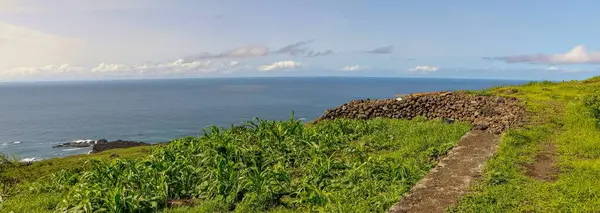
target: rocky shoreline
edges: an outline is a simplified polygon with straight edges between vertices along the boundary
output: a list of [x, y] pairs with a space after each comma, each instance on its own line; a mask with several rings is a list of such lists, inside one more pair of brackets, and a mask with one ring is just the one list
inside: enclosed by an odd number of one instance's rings
[[[331, 120], [339, 118], [360, 119], [369, 119], [379, 117], [385, 118], [412, 119], [418, 116], [423, 116], [428, 119], [440, 119], [447, 123], [458, 121], [472, 123], [472, 129], [498, 134], [513, 126], [518, 126], [523, 123], [525, 116], [525, 110], [520, 101], [514, 98], [506, 98], [495, 96], [485, 96], [456, 92], [432, 92], [430, 93], [420, 93], [401, 95], [395, 98], [375, 100], [354, 100], [334, 108], [326, 110], [322, 116], [316, 119], [314, 123], [324, 120]], [[118, 140], [114, 141], [109, 141], [105, 139], [97, 140], [80, 140], [56, 145], [52, 148], [71, 147], [91, 147], [90, 153], [97, 153], [112, 149], [140, 146], [146, 146], [151, 144], [142, 142]]]
[[392, 99], [372, 100], [354, 100], [335, 108], [327, 110], [324, 115], [315, 120], [315, 123], [324, 120], [330, 120], [338, 118], [365, 119], [369, 119], [379, 117], [387, 118], [412, 119], [418, 116], [423, 116], [428, 119], [442, 119], [446, 122], [453, 122], [454, 120], [471, 123], [473, 129], [499, 134], [511, 126], [518, 126], [522, 124], [525, 117], [525, 109], [516, 98], [506, 98], [495, 96], [485, 96], [456, 92], [433, 92], [431, 93], [421, 93], [402, 95]]
[[53, 146], [53, 148], [57, 148], [70, 147], [76, 148], [91, 147], [90, 153], [97, 153], [108, 150], [113, 149], [122, 148], [126, 148], [138, 146], [145, 146], [149, 145], [148, 143], [132, 141], [117, 140], [115, 141], [109, 141], [105, 139], [101, 139], [97, 140], [79, 140], [65, 143]]

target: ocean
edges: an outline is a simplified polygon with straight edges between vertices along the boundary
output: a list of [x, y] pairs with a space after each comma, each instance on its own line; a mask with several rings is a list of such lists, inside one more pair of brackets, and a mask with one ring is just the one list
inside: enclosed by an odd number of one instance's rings
[[307, 121], [315, 119], [326, 110], [354, 99], [378, 98], [391, 98], [398, 94], [447, 90], [480, 89], [495, 86], [524, 83], [524, 81], [501, 80], [443, 79], [408, 78], [369, 78], [316, 77], [312, 78], [234, 78], [210, 79], [142, 80], [47, 82], [0, 83], [0, 152], [24, 160], [37, 160], [86, 153], [90, 148], [51, 148], [55, 145], [76, 140], [101, 139], [115, 140], [119, 139], [153, 143], [165, 142], [178, 137], [202, 134], [203, 129], [212, 125], [228, 127], [232, 124], [240, 124], [255, 117], [264, 119], [279, 120], [289, 119], [293, 111], [295, 118]]

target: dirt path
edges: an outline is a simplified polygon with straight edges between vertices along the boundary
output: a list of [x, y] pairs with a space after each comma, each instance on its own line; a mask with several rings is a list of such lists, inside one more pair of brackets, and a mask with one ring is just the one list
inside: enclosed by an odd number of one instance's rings
[[557, 179], [558, 169], [555, 164], [556, 164], [556, 148], [554, 144], [550, 143], [544, 143], [541, 150], [537, 153], [535, 162], [533, 164], [525, 166], [527, 170], [526, 171], [526, 175], [535, 179], [545, 181], [554, 181]]
[[483, 168], [484, 163], [495, 153], [499, 140], [499, 136], [481, 131], [472, 130], [462, 137], [457, 146], [452, 149], [423, 179], [419, 181], [403, 199], [390, 208], [389, 213], [412, 212], [442, 212], [450, 206], [457, 203], [460, 197], [467, 192], [469, 184], [475, 180], [480, 174]]

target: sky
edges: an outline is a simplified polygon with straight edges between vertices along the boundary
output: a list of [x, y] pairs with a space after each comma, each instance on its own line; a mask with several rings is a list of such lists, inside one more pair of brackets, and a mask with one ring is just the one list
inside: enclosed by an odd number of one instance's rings
[[0, 0], [0, 81], [25, 81], [233, 77], [332, 76], [515, 79], [538, 80], [561, 80], [582, 79], [600, 75], [600, 6], [600, 2], [591, 0], [555, 1], [527, 0], [483, 1], [379, 0], [189, 0]]

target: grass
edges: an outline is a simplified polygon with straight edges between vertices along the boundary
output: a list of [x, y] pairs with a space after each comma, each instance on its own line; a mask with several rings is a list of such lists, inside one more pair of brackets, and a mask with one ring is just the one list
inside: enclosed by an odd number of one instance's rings
[[[517, 97], [524, 100], [530, 115], [530, 122], [523, 128], [511, 130], [503, 136], [498, 152], [486, 165], [483, 179], [472, 188], [471, 192], [461, 200], [460, 204], [450, 209], [449, 212], [596, 212], [600, 207], [600, 148], [599, 109], [600, 103], [600, 81], [596, 78], [583, 81], [575, 81], [558, 83], [552, 82], [531, 83], [521, 86], [490, 89], [484, 93]], [[552, 181], [535, 179], [526, 175], [526, 165], [533, 163], [536, 155], [544, 144], [554, 144], [557, 153], [558, 180]], [[519, 91], [509, 95], [510, 90]]]
[[[8, 198], [2, 204], [2, 212], [49, 212], [54, 211], [109, 212], [343, 212], [383, 212], [393, 204], [435, 165], [437, 157], [447, 152], [469, 129], [468, 124], [458, 123], [449, 125], [439, 121], [426, 121], [422, 118], [410, 121], [385, 119], [324, 121], [317, 124], [306, 125], [297, 120], [279, 121], [256, 120], [227, 130], [214, 127], [200, 137], [186, 137], [175, 140], [164, 146], [123, 150], [120, 158], [110, 160], [107, 153], [102, 155], [80, 156], [39, 162], [29, 166], [4, 169], [4, 177], [21, 177]], [[194, 202], [195, 206], [187, 207], [167, 208], [168, 201], [181, 200]]]
[[[90, 160], [109, 160], [111, 155], [117, 155], [121, 158], [127, 158], [134, 159], [149, 155], [154, 147], [155, 146], [142, 146], [138, 147], [135, 147], [123, 149], [117, 149], [95, 154], [85, 154], [69, 156], [62, 158], [54, 158], [34, 163], [30, 165], [22, 164], [17, 164], [14, 166], [7, 168], [2, 172], [5, 176], [18, 179], [22, 181], [31, 181], [41, 177], [53, 174], [61, 170], [84, 170], [86, 165], [85, 163]], [[8, 159], [10, 157], [4, 157], [4, 159]], [[15, 161], [13, 158], [11, 161]]]

